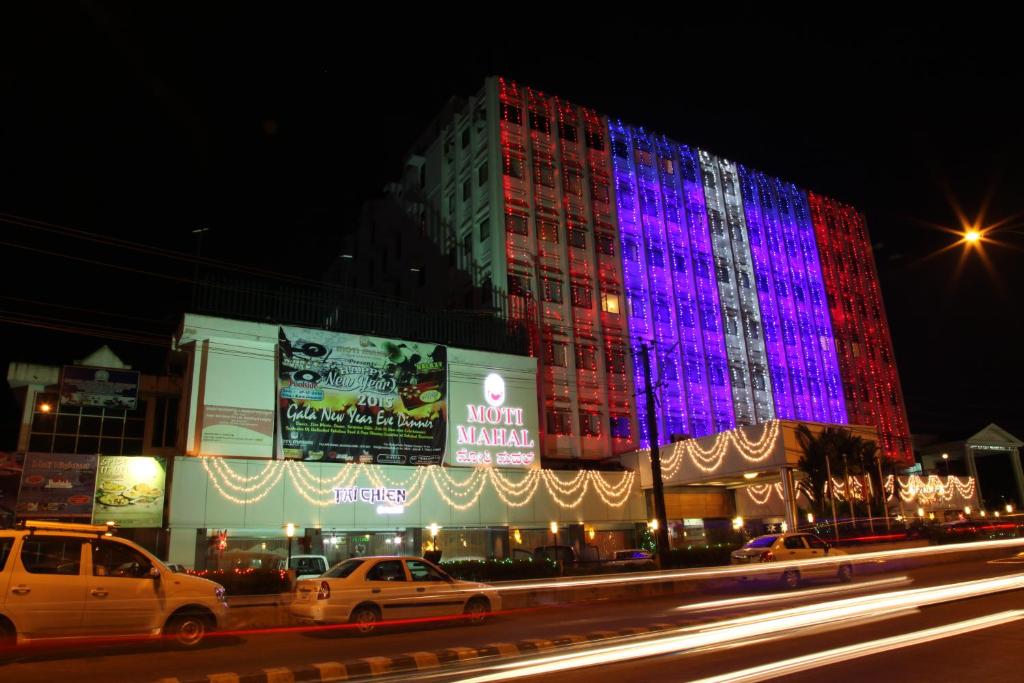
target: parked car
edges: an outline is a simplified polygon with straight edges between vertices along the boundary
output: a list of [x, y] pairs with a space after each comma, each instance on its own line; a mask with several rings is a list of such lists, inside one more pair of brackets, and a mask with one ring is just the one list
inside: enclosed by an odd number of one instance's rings
[[604, 565], [610, 567], [641, 567], [654, 569], [656, 566], [652, 553], [639, 549], [628, 549], [622, 550], [614, 551], [612, 558]]
[[352, 623], [359, 634], [370, 634], [381, 621], [457, 615], [465, 615], [471, 623], [482, 623], [490, 613], [500, 610], [501, 598], [495, 589], [483, 583], [456, 580], [423, 558], [407, 556], [353, 557], [334, 566], [319, 578], [298, 581], [295, 596], [290, 609], [292, 616], [301, 622], [317, 624], [335, 624]]
[[763, 535], [749, 541], [739, 549], [731, 553], [731, 564], [776, 563], [779, 567], [779, 572], [758, 573], [751, 576], [742, 576], [741, 580], [752, 578], [777, 578], [787, 588], [797, 588], [803, 579], [833, 577], [844, 583], [852, 580], [853, 568], [851, 563], [842, 561], [806, 566], [787, 566], [787, 561], [794, 561], [828, 557], [847, 557], [844, 551], [832, 548], [830, 544], [812, 534], [796, 532]]
[[297, 579], [312, 578], [321, 576], [330, 567], [327, 558], [322, 555], [293, 555], [290, 559], [288, 568], [295, 571]]
[[560, 561], [564, 564], [570, 564], [578, 561], [576, 550], [573, 546], [565, 545], [549, 545], [536, 548], [533, 555], [535, 560], [549, 560], [556, 563]]
[[202, 578], [172, 571], [150, 553], [128, 540], [117, 538], [108, 526], [27, 521], [21, 528], [0, 531], [0, 587], [7, 589], [0, 592], [0, 640], [13, 645], [51, 638], [137, 636], [157, 638], [165, 636], [182, 648], [196, 647], [208, 633], [225, 625], [227, 612], [223, 586]]

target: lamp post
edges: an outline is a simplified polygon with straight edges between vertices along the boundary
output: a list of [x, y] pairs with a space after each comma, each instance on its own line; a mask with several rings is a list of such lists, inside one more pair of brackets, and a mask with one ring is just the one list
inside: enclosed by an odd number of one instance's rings
[[286, 524], [285, 531], [287, 539], [288, 553], [287, 569], [291, 570], [292, 546], [292, 540], [295, 535], [295, 524], [290, 522]]
[[942, 453], [942, 458], [945, 464], [945, 471], [947, 479], [948, 484], [948, 479], [950, 475], [949, 468], [949, 457], [948, 453]]
[[556, 560], [559, 570], [559, 576], [563, 575], [563, 566], [562, 559], [558, 543], [558, 534], [559, 526], [557, 521], [551, 521], [549, 527], [553, 535], [554, 543], [553, 548]]

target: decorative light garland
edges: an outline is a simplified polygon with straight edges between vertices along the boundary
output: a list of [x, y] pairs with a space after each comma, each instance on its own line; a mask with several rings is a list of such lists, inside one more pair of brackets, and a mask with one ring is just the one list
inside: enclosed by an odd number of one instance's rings
[[721, 465], [731, 444], [739, 455], [752, 464], [760, 463], [770, 455], [776, 446], [781, 433], [780, 422], [774, 419], [763, 424], [763, 429], [760, 439], [753, 441], [740, 429], [725, 431], [716, 435], [709, 449], [704, 449], [694, 439], [673, 444], [668, 455], [662, 458], [663, 476], [672, 477], [680, 470], [686, 456], [700, 470], [705, 474], [715, 472]]
[[551, 470], [531, 469], [521, 473], [523, 477], [516, 482], [494, 467], [477, 467], [463, 480], [456, 479], [446, 468], [434, 465], [418, 468], [405, 480], [392, 479], [376, 466], [351, 463], [344, 465], [336, 476], [317, 481], [302, 462], [290, 460], [271, 460], [257, 476], [248, 477], [238, 474], [222, 457], [200, 457], [210, 482], [221, 497], [235, 504], [244, 505], [260, 501], [272, 491], [286, 473], [294, 489], [308, 502], [319, 507], [334, 505], [333, 489], [351, 487], [362, 474], [376, 488], [406, 488], [405, 506], [415, 503], [426, 489], [429, 480], [438, 495], [455, 510], [463, 511], [475, 506], [489, 487], [503, 503], [512, 507], [523, 507], [533, 501], [541, 483], [552, 501], [563, 509], [574, 509], [580, 506], [591, 488], [608, 507], [620, 508], [628, 502], [636, 481], [635, 472], [625, 471], [616, 482], [609, 482], [602, 473], [591, 470], [580, 470], [568, 480], [562, 480]]

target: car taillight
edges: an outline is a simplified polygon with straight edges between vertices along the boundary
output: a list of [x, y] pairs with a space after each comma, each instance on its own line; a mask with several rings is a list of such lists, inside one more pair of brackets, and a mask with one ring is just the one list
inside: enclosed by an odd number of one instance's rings
[[326, 581], [322, 581], [319, 588], [317, 595], [317, 600], [325, 600], [330, 598], [330, 586]]
[[759, 560], [761, 562], [770, 562], [774, 561], [774, 554], [769, 550], [761, 553]]

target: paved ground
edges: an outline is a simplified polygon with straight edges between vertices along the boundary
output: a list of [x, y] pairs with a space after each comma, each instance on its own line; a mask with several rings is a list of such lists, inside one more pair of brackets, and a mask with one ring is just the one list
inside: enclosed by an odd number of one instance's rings
[[[174, 676], [184, 680], [218, 672], [256, 673], [271, 667], [306, 667], [316, 662], [339, 661], [375, 656], [392, 656], [407, 652], [462, 646], [480, 647], [499, 642], [512, 642], [530, 638], [554, 639], [569, 634], [647, 626], [658, 622], [707, 621], [708, 614], [681, 611], [679, 606], [703, 601], [774, 592], [776, 587], [731, 586], [703, 594], [541, 608], [502, 615], [484, 626], [452, 626], [406, 629], [359, 639], [335, 633], [290, 630], [249, 633], [214, 640], [207, 648], [187, 653], [167, 651], [151, 646], [82, 650], [55, 649], [31, 655], [0, 667], [0, 680], [22, 683], [47, 683], [64, 680], [133, 683]], [[1024, 564], [996, 564], [975, 560], [907, 571], [915, 587], [1021, 571]], [[663, 665], [676, 674], [662, 680], [678, 680], [678, 664], [653, 660], [651, 677], [657, 678], [656, 668]], [[750, 605], [714, 612], [716, 619], [752, 610]], [[1005, 595], [993, 597], [991, 602], [1021, 605], [1021, 596], [1015, 593], [1011, 599]], [[786, 641], [786, 654], [805, 641]], [[763, 654], [778, 652], [779, 644], [765, 646]], [[802, 591], [796, 591], [797, 601], [811, 599]], [[875, 575], [858, 581], [873, 581], [890, 575]], [[819, 587], [829, 591], [838, 584], [822, 583]], [[735, 651], [726, 660], [740, 664]], [[649, 679], [628, 675], [630, 682]], [[956, 608], [934, 608], [936, 614]], [[890, 623], [866, 629], [891, 628]], [[579, 681], [587, 674], [580, 671]], [[698, 666], [693, 672], [705, 671]]]

